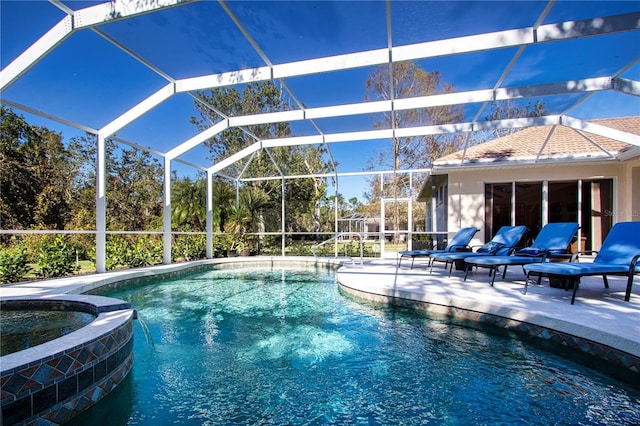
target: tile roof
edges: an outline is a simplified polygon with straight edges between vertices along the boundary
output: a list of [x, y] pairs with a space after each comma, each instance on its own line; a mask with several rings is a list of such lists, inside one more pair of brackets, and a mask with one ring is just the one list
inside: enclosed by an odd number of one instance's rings
[[[572, 128], [560, 125], [543, 126], [526, 128], [515, 133], [467, 148], [466, 153], [462, 150], [440, 158], [434, 161], [434, 166], [446, 166], [474, 164], [493, 165], [503, 165], [510, 162], [530, 162], [539, 160], [568, 159], [611, 159], [634, 146], [610, 138], [586, 132], [579, 132]], [[589, 122], [640, 136], [640, 116], [593, 120]]]

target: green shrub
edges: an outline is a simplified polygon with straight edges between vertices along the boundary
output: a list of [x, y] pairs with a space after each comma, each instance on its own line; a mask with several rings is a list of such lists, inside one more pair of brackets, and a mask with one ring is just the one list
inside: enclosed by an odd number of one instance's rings
[[125, 260], [125, 266], [132, 268], [149, 266], [162, 263], [163, 259], [163, 251], [162, 242], [157, 239], [151, 239], [147, 236], [141, 236], [127, 251], [127, 256]]
[[119, 267], [124, 267], [127, 255], [127, 251], [128, 243], [124, 238], [119, 236], [109, 237], [106, 242], [105, 266], [107, 270], [111, 270], [115, 269]]
[[233, 239], [231, 235], [219, 235], [213, 237], [213, 257], [224, 257], [227, 255], [227, 251], [231, 245]]
[[172, 260], [182, 259], [188, 261], [202, 259], [206, 258], [206, 235], [195, 235], [183, 234], [177, 236], [172, 247]]
[[29, 265], [26, 247], [22, 246], [14, 246], [0, 249], [0, 284], [17, 282], [23, 279], [32, 269]]
[[106, 270], [112, 270], [121, 267], [128, 268], [143, 267], [162, 263], [163, 259], [163, 254], [162, 241], [157, 238], [151, 238], [147, 236], [138, 237], [134, 236], [113, 236], [108, 239], [106, 245]]
[[75, 248], [67, 241], [63, 235], [57, 235], [53, 239], [49, 236], [43, 238], [38, 257], [38, 267], [35, 274], [40, 277], [47, 278], [59, 277], [72, 274], [78, 270], [76, 263]]

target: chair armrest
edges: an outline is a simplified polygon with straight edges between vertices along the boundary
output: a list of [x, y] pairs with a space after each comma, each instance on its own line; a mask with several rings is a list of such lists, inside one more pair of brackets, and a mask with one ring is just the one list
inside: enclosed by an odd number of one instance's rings
[[448, 251], [449, 252], [462, 251], [458, 249], [465, 249], [469, 251], [471, 251], [471, 247], [467, 245], [454, 245], [450, 247]]
[[514, 255], [519, 249], [519, 247], [511, 247], [509, 250], [508, 255]]
[[635, 272], [638, 262], [640, 259], [640, 254], [638, 254], [633, 257], [630, 264], [630, 273], [640, 273], [640, 272]]
[[542, 261], [545, 262], [550, 261], [550, 259], [566, 259], [567, 262], [571, 262], [573, 259], [573, 255], [570, 253], [552, 253], [553, 250], [545, 250], [544, 254], [542, 256]]

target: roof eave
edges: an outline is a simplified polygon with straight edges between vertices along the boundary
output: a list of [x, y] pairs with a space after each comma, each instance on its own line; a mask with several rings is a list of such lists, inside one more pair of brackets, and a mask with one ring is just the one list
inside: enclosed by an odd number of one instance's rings
[[621, 161], [627, 161], [635, 158], [640, 157], [640, 146], [633, 146], [629, 148], [624, 150], [619, 153], [618, 152], [617, 158]]
[[612, 153], [612, 156], [604, 156], [600, 155], [596, 156], [549, 156], [536, 159], [532, 158], [487, 159], [474, 160], [461, 163], [458, 161], [440, 162], [442, 163], [435, 162], [431, 173], [436, 174], [443, 171], [475, 169], [484, 169], [508, 167], [550, 165], [557, 164], [560, 160], [564, 166], [566, 163], [578, 164], [613, 163], [623, 161], [640, 156], [640, 147], [637, 149], [628, 150], [623, 153]]

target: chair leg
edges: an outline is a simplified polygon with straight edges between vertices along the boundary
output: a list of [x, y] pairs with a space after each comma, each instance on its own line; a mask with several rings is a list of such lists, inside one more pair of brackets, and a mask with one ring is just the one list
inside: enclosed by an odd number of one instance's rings
[[606, 275], [603, 275], [603, 279], [605, 288], [608, 289], [609, 287], [609, 285], [608, 280]]
[[468, 263], [465, 262], [465, 271], [463, 281], [466, 281], [469, 271], [470, 270], [472, 266]]
[[634, 268], [630, 270], [630, 271], [628, 279], [627, 286], [625, 294], [625, 301], [630, 301], [631, 292], [633, 283], [635, 268]]
[[573, 305], [575, 301], [576, 293], [579, 286], [580, 280], [579, 276], [575, 281], [574, 286], [571, 301], [571, 305]]
[[[530, 273], [527, 273], [525, 279], [525, 283], [524, 294], [528, 293], [527, 292], [528, 287], [530, 280], [532, 284], [533, 282], [532, 278], [531, 280], [531, 275], [535, 273], [531, 272], [528, 272]], [[534, 275], [537, 275], [537, 278], [536, 285], [540, 285], [542, 277], [542, 274], [540, 273]]]
[[445, 269], [448, 264], [449, 266], [449, 277], [451, 277], [452, 270], [454, 263], [455, 262], [447, 262], [446, 266], [445, 264]]
[[[504, 268], [502, 278], [504, 280], [506, 276], [507, 269], [507, 265], [504, 265]], [[495, 280], [495, 275], [494, 278]]]
[[[490, 271], [490, 275], [492, 279], [491, 280], [491, 286], [494, 286], [495, 279], [496, 275], [498, 272], [498, 267], [492, 267]], [[505, 272], [506, 270], [506, 265], [505, 267]]]

